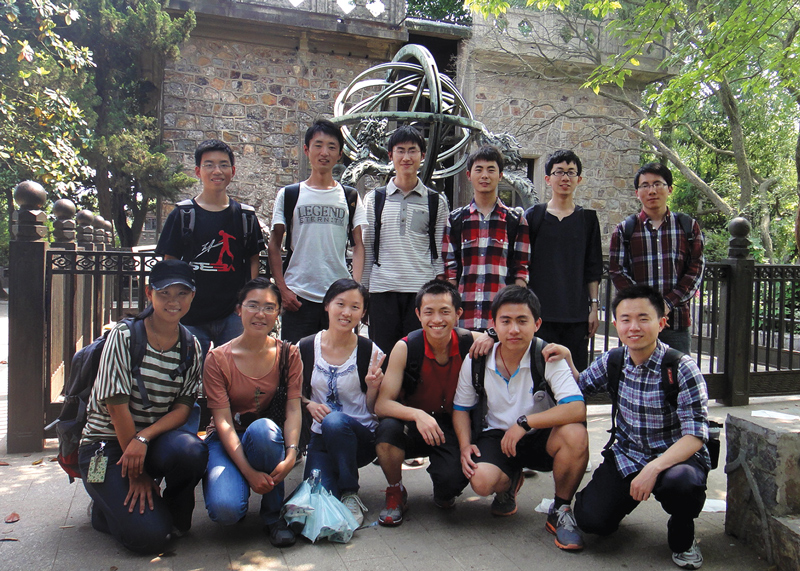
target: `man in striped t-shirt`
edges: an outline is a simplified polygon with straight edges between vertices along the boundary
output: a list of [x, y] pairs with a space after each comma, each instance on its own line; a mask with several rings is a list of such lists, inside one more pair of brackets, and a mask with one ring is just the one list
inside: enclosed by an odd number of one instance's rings
[[[443, 277], [445, 271], [439, 251], [449, 210], [446, 197], [426, 187], [417, 175], [426, 150], [426, 142], [418, 130], [410, 126], [401, 126], [390, 137], [387, 147], [396, 174], [386, 186], [370, 191], [365, 198], [368, 226], [365, 233], [365, 264], [362, 281], [370, 291], [370, 338], [388, 355], [396, 343], [410, 332], [421, 327], [415, 312], [415, 299], [418, 290], [430, 280]], [[379, 239], [376, 241], [376, 210], [380, 211]], [[432, 236], [431, 227], [432, 213], [435, 220]], [[436, 212], [430, 213], [430, 205], [436, 205]]]
[[704, 240], [697, 222], [684, 214], [670, 211], [666, 202], [672, 191], [672, 174], [669, 168], [659, 163], [649, 163], [640, 168], [634, 179], [634, 186], [643, 209], [637, 216], [624, 220], [618, 224], [611, 238], [610, 251], [610, 275], [617, 290], [621, 291], [632, 285], [650, 285], [664, 296], [668, 322], [659, 335], [660, 341], [688, 355], [691, 348], [689, 302], [700, 287], [705, 263], [703, 254]]

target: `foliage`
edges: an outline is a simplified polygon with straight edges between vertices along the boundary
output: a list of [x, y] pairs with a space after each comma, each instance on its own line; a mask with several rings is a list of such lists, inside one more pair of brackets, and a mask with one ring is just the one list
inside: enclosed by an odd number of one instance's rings
[[86, 67], [91, 65], [90, 52], [84, 47], [79, 47], [63, 37], [62, 32], [80, 16], [71, 6], [46, 0], [0, 0], [0, 123], [0, 184], [5, 200], [0, 202], [0, 264], [7, 264], [8, 218], [13, 210], [12, 190], [20, 180], [32, 179], [57, 190], [56, 195], [75, 187], [75, 180], [84, 175], [85, 163], [76, 150], [84, 143], [88, 134], [82, 112], [68, 94], [82, 83]]
[[407, 17], [429, 20], [461, 25], [470, 25], [472, 21], [471, 12], [465, 8], [463, 0], [408, 0], [407, 5]]
[[195, 24], [194, 14], [188, 11], [183, 17], [173, 18], [165, 11], [166, 0], [81, 0], [74, 4], [83, 17], [69, 32], [75, 42], [90, 48], [97, 66], [79, 103], [87, 110], [87, 118], [93, 128], [91, 138], [82, 153], [91, 165], [94, 174], [83, 182], [96, 193], [100, 214], [113, 223], [122, 246], [134, 246], [138, 241], [147, 213], [154, 209], [158, 197], [170, 199], [195, 182], [167, 159], [161, 140], [158, 112], [161, 84], [165, 62], [178, 56], [180, 44], [186, 40]]
[[[633, 120], [582, 114], [574, 109], [559, 109], [560, 115], [576, 119], [601, 120], [640, 139], [646, 160], [667, 160], [677, 167], [687, 194], [705, 211], [722, 218], [713, 225], [724, 226], [724, 221], [740, 213], [750, 217], [768, 260], [785, 259], [795, 250], [786, 239], [786, 220], [793, 217], [800, 188], [795, 171], [800, 171], [800, 140], [797, 135], [800, 116], [798, 37], [800, 30], [800, 7], [792, 0], [686, 0], [645, 2], [590, 0], [572, 6], [568, 0], [527, 0], [527, 6], [555, 14], [564, 25], [549, 37], [536, 36], [528, 46], [518, 45], [519, 54], [527, 50], [548, 61], [540, 68], [529, 67], [528, 73], [552, 81], [555, 65], [575, 58], [593, 65], [589, 73], [564, 74], [563, 80], [577, 81], [595, 93], [627, 107], [632, 112]], [[468, 0], [470, 7], [490, 18], [503, 14], [512, 4], [502, 0]], [[619, 50], [604, 49], [600, 35], [619, 44]], [[644, 61], [648, 60], [649, 83], [642, 86]], [[546, 43], [551, 52], [534, 45]]]

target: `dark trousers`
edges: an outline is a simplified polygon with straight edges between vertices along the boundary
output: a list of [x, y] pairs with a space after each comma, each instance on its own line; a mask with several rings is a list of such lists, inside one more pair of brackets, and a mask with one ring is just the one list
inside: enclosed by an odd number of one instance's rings
[[[684, 552], [691, 547], [694, 537], [694, 519], [700, 514], [706, 498], [707, 470], [695, 457], [667, 469], [659, 475], [653, 490], [653, 495], [665, 511], [671, 515], [668, 525], [668, 543], [671, 550], [676, 553]], [[584, 532], [607, 535], [616, 531], [622, 519], [640, 504], [630, 496], [630, 484], [638, 472], [623, 478], [617, 470], [613, 456], [604, 452], [605, 459], [597, 469], [588, 485], [576, 495], [574, 514], [578, 525]]]
[[588, 334], [588, 322], [576, 323], [560, 323], [543, 321], [542, 326], [536, 331], [536, 336], [550, 343], [557, 343], [566, 346], [571, 352], [574, 364], [578, 371], [582, 371], [588, 367], [588, 347], [589, 343]]
[[675, 329], [663, 329], [659, 334], [659, 340], [673, 348], [688, 355], [691, 353], [691, 334], [689, 328]]
[[281, 318], [281, 339], [295, 344], [301, 339], [307, 336], [315, 334], [320, 331], [328, 328], [328, 316], [321, 302], [313, 302], [297, 296], [302, 305], [296, 312], [284, 311]]
[[416, 293], [388, 292], [370, 293], [369, 316], [369, 333], [370, 337], [386, 355], [390, 354], [395, 344], [409, 333], [420, 328], [420, 322], [416, 315]]
[[387, 443], [405, 451], [405, 458], [429, 457], [429, 464], [427, 471], [432, 478], [434, 498], [445, 500], [458, 496], [467, 485], [468, 481], [462, 470], [460, 458], [460, 451], [457, 438], [449, 416], [445, 414], [435, 417], [445, 436], [445, 442], [438, 446], [429, 446], [418, 431], [414, 422], [405, 422], [392, 418], [383, 418], [375, 432], [376, 444]]
[[79, 450], [79, 465], [85, 488], [94, 502], [92, 513], [92, 526], [99, 531], [109, 533], [127, 548], [138, 553], [159, 553], [164, 550], [173, 527], [184, 532], [190, 528], [195, 501], [195, 488], [206, 470], [208, 453], [205, 443], [195, 434], [173, 429], [150, 442], [145, 461], [145, 472], [154, 479], [164, 479], [166, 486], [161, 497], [153, 494], [154, 509], [145, 508], [144, 514], [140, 514], [138, 501], [133, 513], [123, 504], [129, 491], [128, 479], [121, 476], [121, 466], [116, 463], [123, 454], [117, 440], [107, 442], [103, 452], [108, 461], [104, 483], [89, 483], [86, 479], [90, 461], [100, 446], [100, 442], [81, 446]]

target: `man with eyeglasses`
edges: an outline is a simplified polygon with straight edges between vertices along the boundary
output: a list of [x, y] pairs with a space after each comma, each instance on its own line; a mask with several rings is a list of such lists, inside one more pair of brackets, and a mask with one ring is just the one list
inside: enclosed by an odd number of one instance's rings
[[377, 188], [367, 194], [364, 201], [368, 225], [365, 231], [365, 260], [363, 282], [370, 292], [370, 338], [388, 355], [399, 340], [420, 327], [415, 301], [418, 290], [431, 279], [442, 279], [444, 275], [444, 264], [439, 251], [449, 210], [445, 196], [425, 186], [418, 176], [420, 166], [425, 157], [426, 141], [417, 129], [408, 124], [397, 128], [389, 138], [387, 149], [394, 168], [395, 175], [386, 186]]
[[672, 174], [669, 168], [659, 163], [648, 163], [640, 168], [634, 177], [634, 188], [643, 208], [638, 215], [632, 215], [617, 225], [611, 239], [610, 250], [610, 275], [617, 290], [621, 291], [632, 285], [649, 285], [664, 295], [668, 323], [658, 336], [661, 341], [687, 355], [691, 349], [689, 302], [700, 287], [705, 263], [703, 254], [704, 238], [697, 221], [685, 214], [670, 211], [666, 203], [672, 191]]
[[180, 259], [192, 264], [197, 288], [195, 300], [182, 322], [199, 340], [205, 357], [211, 344], [218, 347], [242, 333], [241, 319], [235, 314], [238, 292], [247, 281], [259, 274], [259, 252], [265, 248], [264, 238], [253, 207], [241, 204], [228, 196], [227, 189], [236, 171], [232, 149], [223, 141], [211, 139], [200, 143], [195, 151], [195, 173], [202, 185], [201, 193], [194, 198], [178, 202], [166, 220], [155, 252], [167, 259]]
[[603, 272], [601, 238], [596, 210], [582, 208], [574, 202], [575, 190], [582, 180], [582, 162], [573, 151], [561, 149], [548, 156], [545, 163], [545, 180], [552, 191], [549, 201], [529, 208], [526, 213], [530, 236], [529, 288], [535, 292], [541, 303], [542, 324], [537, 333], [539, 337], [549, 342], [561, 344], [570, 349], [575, 366], [581, 371], [588, 366], [588, 342], [598, 329], [598, 285]]

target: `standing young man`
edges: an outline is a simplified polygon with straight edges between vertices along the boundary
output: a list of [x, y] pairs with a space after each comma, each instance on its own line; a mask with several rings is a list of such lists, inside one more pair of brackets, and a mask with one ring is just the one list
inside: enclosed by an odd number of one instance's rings
[[[472, 358], [468, 358], [462, 367], [454, 400], [453, 422], [457, 436], [463, 473], [468, 477], [473, 490], [480, 496], [496, 495], [491, 507], [492, 515], [509, 516], [517, 512], [516, 496], [523, 483], [522, 468], [553, 472], [556, 494], [546, 522], [546, 530], [556, 536], [555, 544], [563, 550], [582, 550], [584, 544], [573, 517], [570, 505], [584, 473], [589, 458], [584, 399], [567, 364], [560, 360], [545, 363], [543, 374], [537, 372], [535, 351], [543, 352], [534, 336], [541, 323], [539, 303], [534, 293], [525, 287], [507, 286], [494, 298], [491, 311], [499, 341], [485, 360], [478, 361], [475, 365], [483, 367], [483, 397], [476, 391]], [[471, 426], [470, 411], [479, 416], [476, 424]], [[534, 375], [540, 376], [539, 382], [534, 382]], [[473, 436], [471, 427], [478, 428]]]
[[618, 292], [612, 304], [616, 327], [624, 347], [616, 383], [610, 383], [610, 353], [605, 353], [579, 375], [579, 386], [586, 396], [600, 392], [616, 393], [616, 426], [611, 446], [606, 448], [603, 463], [596, 469], [590, 482], [576, 497], [575, 516], [578, 524], [584, 532], [606, 535], [616, 531], [622, 519], [652, 494], [670, 516], [668, 524], [668, 542], [674, 563], [684, 569], [698, 569], [704, 560], [695, 539], [694, 522], [705, 502], [707, 475], [711, 461], [705, 444], [708, 439], [707, 391], [704, 378], [690, 356], [682, 355], [677, 363], [677, 398], [671, 399], [665, 394], [663, 363], [667, 354], [667, 346], [659, 341], [659, 333], [666, 325], [664, 298], [656, 289], [639, 284]]
[[618, 292], [634, 284], [649, 284], [664, 296], [668, 321], [658, 337], [665, 343], [684, 353], [690, 353], [691, 343], [689, 302], [700, 286], [705, 263], [703, 254], [704, 238], [697, 222], [685, 214], [669, 211], [667, 200], [672, 191], [672, 174], [669, 168], [659, 163], [649, 163], [640, 168], [634, 179], [634, 187], [643, 208], [638, 215], [633, 215], [618, 224], [611, 238], [610, 253], [610, 275]]
[[264, 249], [264, 239], [253, 208], [239, 203], [227, 195], [227, 188], [236, 172], [233, 151], [225, 142], [212, 139], [201, 142], [195, 150], [195, 173], [202, 183], [202, 192], [192, 199], [179, 202], [167, 218], [155, 252], [167, 259], [178, 259], [188, 262], [193, 268], [197, 287], [195, 300], [182, 322], [199, 339], [204, 358], [212, 342], [218, 347], [242, 333], [241, 319], [235, 312], [238, 291], [249, 280], [259, 274], [259, 252]]
[[[352, 235], [353, 255], [353, 279], [361, 281], [364, 262], [364, 248], [362, 238], [362, 228], [366, 223], [365, 211], [356, 190], [351, 188], [344, 189], [333, 177], [333, 168], [341, 158], [344, 141], [340, 129], [329, 120], [319, 119], [305, 132], [304, 152], [308, 158], [311, 174], [306, 181], [280, 189], [276, 197], [268, 249], [271, 273], [281, 292], [284, 310], [281, 326], [282, 339], [296, 343], [302, 338], [327, 328], [327, 317], [322, 301], [329, 286], [336, 280], [350, 277], [346, 262], [346, 252], [349, 236]], [[284, 267], [280, 251], [285, 232], [287, 237], [288, 264]]]
[[426, 141], [417, 129], [411, 126], [401, 126], [390, 137], [387, 147], [396, 174], [388, 184], [367, 194], [364, 201], [368, 225], [365, 231], [365, 263], [363, 281], [370, 291], [370, 337], [385, 352], [390, 352], [398, 340], [420, 327], [415, 305], [416, 294], [422, 285], [435, 278], [443, 278], [444, 264], [439, 251], [449, 210], [446, 197], [425, 186], [417, 175], [426, 151]]
[[379, 462], [388, 482], [385, 505], [379, 516], [379, 524], [386, 526], [402, 525], [408, 494], [402, 483], [402, 463], [405, 458], [429, 456], [430, 464], [427, 470], [433, 482], [434, 503], [442, 509], [451, 509], [467, 482], [460, 468], [458, 444], [452, 423], [453, 402], [462, 362], [478, 333], [454, 328], [462, 311], [460, 295], [452, 285], [442, 280], [434, 280], [423, 285], [416, 296], [416, 313], [422, 327], [396, 343], [391, 353], [388, 366], [375, 406], [375, 412], [382, 419], [376, 431], [376, 450]]
[[467, 161], [467, 174], [474, 191], [473, 199], [469, 205], [452, 211], [449, 217], [443, 240], [443, 255], [445, 259], [445, 277], [458, 288], [463, 300], [464, 311], [458, 326], [482, 331], [488, 328], [491, 302], [497, 292], [508, 284], [526, 286], [528, 277], [529, 239], [526, 220], [517, 211], [506, 206], [498, 197], [498, 186], [502, 176], [505, 161], [497, 147], [485, 146], [470, 154]]
[[551, 198], [547, 203], [535, 205], [527, 210], [525, 216], [529, 228], [531, 253], [529, 271], [530, 275], [529, 286], [539, 299], [542, 307], [542, 325], [536, 334], [543, 339], [567, 346], [578, 370], [584, 370], [588, 364], [588, 342], [598, 329], [598, 285], [603, 272], [602, 250], [597, 212], [577, 206], [574, 201], [575, 190], [582, 180], [582, 166], [580, 158], [571, 150], [558, 150], [547, 157], [545, 165], [545, 180], [552, 190]]

